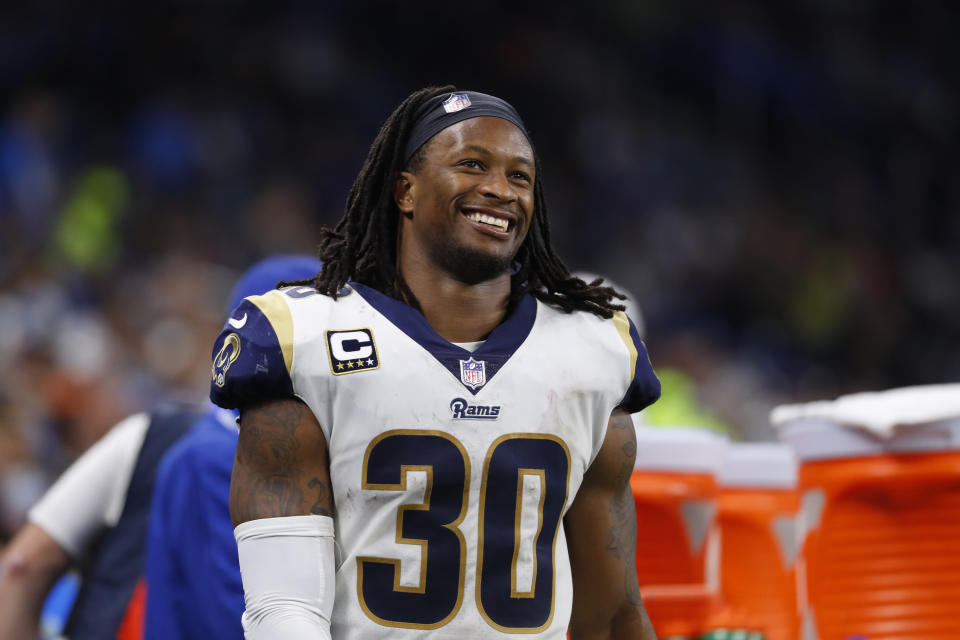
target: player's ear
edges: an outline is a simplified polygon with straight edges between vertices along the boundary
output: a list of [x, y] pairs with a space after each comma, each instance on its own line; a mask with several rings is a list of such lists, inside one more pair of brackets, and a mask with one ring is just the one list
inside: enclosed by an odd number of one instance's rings
[[416, 185], [416, 176], [409, 172], [404, 171], [399, 174], [396, 180], [394, 188], [394, 196], [395, 202], [400, 212], [409, 217], [413, 214]]

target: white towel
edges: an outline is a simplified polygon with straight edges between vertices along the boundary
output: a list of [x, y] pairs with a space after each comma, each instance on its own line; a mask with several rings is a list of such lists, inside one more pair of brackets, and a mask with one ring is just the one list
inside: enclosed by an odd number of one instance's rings
[[866, 430], [884, 438], [892, 437], [898, 426], [925, 424], [960, 418], [960, 383], [906, 387], [877, 392], [865, 392], [841, 396], [834, 400], [776, 406], [771, 413], [771, 421], [778, 429], [798, 419], [819, 419]]

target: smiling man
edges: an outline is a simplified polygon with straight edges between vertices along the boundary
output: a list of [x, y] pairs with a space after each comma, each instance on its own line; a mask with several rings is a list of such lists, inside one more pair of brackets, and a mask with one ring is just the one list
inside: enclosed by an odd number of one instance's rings
[[231, 488], [231, 503], [247, 605], [243, 620], [247, 638], [498, 638], [518, 634], [542, 638], [655, 638], [639, 596], [634, 561], [636, 521], [629, 481], [637, 448], [630, 416], [658, 398], [659, 385], [634, 326], [613, 299], [622, 297], [611, 288], [573, 278], [551, 248], [539, 164], [520, 116], [510, 104], [493, 96], [446, 87], [421, 90], [406, 98], [383, 125], [351, 190], [344, 219], [321, 236], [320, 255], [326, 266], [315, 278], [242, 302], [216, 341], [210, 395], [219, 406], [241, 409], [241, 426]]

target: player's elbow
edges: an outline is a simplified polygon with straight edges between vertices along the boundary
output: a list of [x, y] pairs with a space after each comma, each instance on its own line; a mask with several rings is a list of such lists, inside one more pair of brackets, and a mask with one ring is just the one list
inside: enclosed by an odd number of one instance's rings
[[15, 640], [36, 637], [38, 623], [44, 597], [54, 579], [44, 568], [44, 564], [19, 554], [8, 552], [5, 557], [0, 558], [0, 640]]
[[0, 589], [6, 593], [16, 592], [20, 594], [42, 596], [65, 571], [69, 562], [67, 555], [60, 549], [51, 549], [49, 553], [22, 548], [15, 542], [0, 560]]
[[247, 607], [242, 617], [242, 621], [245, 637], [249, 640], [269, 639], [282, 637], [289, 640], [330, 640], [329, 621], [322, 608], [305, 599], [294, 598], [287, 596], [274, 596], [260, 599], [256, 602], [247, 601]]
[[632, 640], [656, 640], [656, 636], [648, 618], [642, 606], [622, 606], [616, 610], [609, 610], [602, 607], [596, 607], [590, 612], [582, 611], [572, 617], [569, 628], [569, 639], [574, 640], [619, 640], [628, 638]]

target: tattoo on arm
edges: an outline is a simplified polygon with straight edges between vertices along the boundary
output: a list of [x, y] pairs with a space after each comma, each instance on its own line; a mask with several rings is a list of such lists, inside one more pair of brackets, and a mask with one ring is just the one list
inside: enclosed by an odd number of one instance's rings
[[317, 488], [318, 497], [310, 509], [311, 514], [328, 516], [333, 517], [332, 511], [327, 508], [326, 505], [332, 504], [332, 498], [328, 485], [317, 477], [313, 477], [308, 483], [308, 488]]
[[301, 459], [301, 438], [305, 429], [316, 429], [316, 425], [304, 420], [303, 404], [295, 400], [284, 400], [254, 408], [245, 413], [237, 446], [235, 467], [231, 488], [231, 514], [235, 523], [254, 519], [307, 514], [308, 493], [316, 495], [316, 500], [309, 509], [310, 513], [329, 515], [332, 502], [328, 484], [311, 474], [308, 481], [305, 477], [310, 471]]
[[626, 441], [621, 445], [622, 461], [615, 480], [615, 494], [610, 506], [611, 520], [611, 528], [608, 534], [606, 550], [624, 563], [624, 587], [628, 601], [635, 606], [642, 606], [641, 597], [633, 568], [635, 563], [636, 541], [636, 514], [630, 482], [636, 456], [637, 446], [633, 422], [628, 414], [617, 412], [611, 419], [609, 428], [623, 430]]

